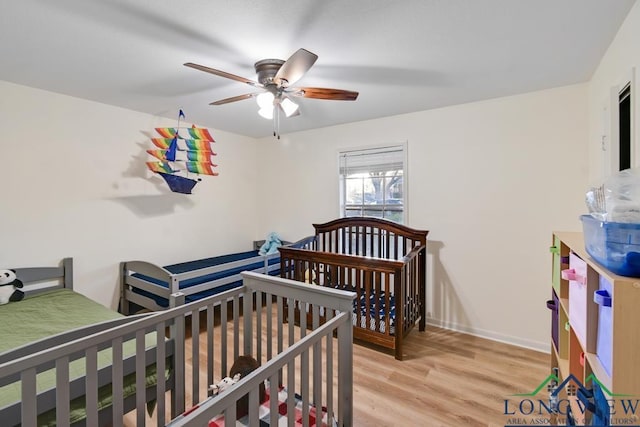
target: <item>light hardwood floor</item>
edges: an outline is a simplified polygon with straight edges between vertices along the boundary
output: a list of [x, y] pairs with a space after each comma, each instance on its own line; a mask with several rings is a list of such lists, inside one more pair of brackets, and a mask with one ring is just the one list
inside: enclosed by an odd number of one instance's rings
[[[504, 414], [505, 406], [504, 401], [516, 393], [532, 392], [549, 375], [549, 354], [542, 353], [434, 327], [428, 327], [426, 332], [412, 331], [405, 342], [405, 360], [397, 361], [389, 352], [358, 343], [354, 344], [354, 426], [506, 426], [509, 417]], [[135, 414], [128, 414], [125, 420], [127, 426], [135, 426]], [[154, 416], [148, 425], [155, 425]]]

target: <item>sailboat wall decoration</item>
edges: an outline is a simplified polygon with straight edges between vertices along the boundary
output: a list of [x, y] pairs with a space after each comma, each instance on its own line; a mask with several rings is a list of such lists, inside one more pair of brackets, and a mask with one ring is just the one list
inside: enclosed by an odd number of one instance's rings
[[[162, 177], [168, 185], [171, 191], [184, 194], [190, 194], [195, 185], [201, 180], [200, 175], [216, 176], [219, 174], [212, 169], [218, 165], [212, 163], [212, 157], [217, 154], [213, 152], [211, 144], [215, 142], [208, 129], [195, 127], [180, 127], [180, 119], [184, 117], [184, 112], [180, 110], [178, 120], [178, 126], [174, 128], [158, 128], [154, 129], [161, 136], [150, 139], [157, 149], [147, 149], [147, 153], [154, 157], [156, 161], [146, 162], [148, 168]], [[192, 179], [191, 174], [197, 175]]]

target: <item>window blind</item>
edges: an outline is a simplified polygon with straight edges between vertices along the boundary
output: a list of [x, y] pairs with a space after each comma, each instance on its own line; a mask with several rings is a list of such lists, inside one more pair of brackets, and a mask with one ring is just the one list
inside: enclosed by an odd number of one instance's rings
[[340, 152], [340, 175], [344, 176], [358, 173], [379, 172], [398, 170], [403, 170], [404, 157], [403, 146], [392, 146], [369, 149]]

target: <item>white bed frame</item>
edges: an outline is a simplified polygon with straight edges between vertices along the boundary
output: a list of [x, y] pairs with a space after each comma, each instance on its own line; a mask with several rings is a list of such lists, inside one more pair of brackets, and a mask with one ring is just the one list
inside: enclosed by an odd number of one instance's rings
[[[224, 413], [226, 419], [236, 419], [236, 401], [249, 392], [250, 425], [258, 424], [258, 387], [267, 379], [273, 392], [279, 383], [300, 394], [303, 400], [303, 415], [312, 404], [318, 409], [324, 406], [340, 427], [353, 425], [352, 342], [351, 310], [355, 294], [307, 285], [285, 279], [245, 271], [242, 286], [207, 298], [155, 313], [133, 316], [84, 331], [75, 331], [60, 339], [50, 339], [46, 346], [36, 343], [37, 350], [30, 354], [5, 353], [0, 364], [0, 384], [16, 381], [22, 381], [22, 404], [20, 408], [20, 421], [23, 426], [36, 426], [38, 412], [35, 382], [36, 372], [56, 366], [57, 383], [55, 397], [58, 426], [68, 425], [69, 407], [68, 361], [80, 357], [87, 358], [87, 372], [84, 391], [87, 401], [87, 425], [99, 425], [104, 421], [97, 410], [97, 384], [100, 374], [95, 367], [95, 355], [99, 349], [113, 347], [115, 361], [108, 371], [116, 397], [121, 390], [124, 362], [117, 357], [123, 341], [135, 338], [137, 351], [134, 361], [137, 388], [144, 389], [144, 368], [151, 362], [157, 363], [157, 372], [164, 372], [167, 365], [173, 369], [170, 381], [160, 381], [151, 396], [146, 393], [138, 393], [135, 400], [136, 426], [146, 426], [146, 402], [151, 398], [156, 400], [157, 425], [204, 425], [217, 414]], [[236, 357], [251, 353], [262, 365], [230, 389], [217, 396], [211, 397], [207, 386], [228, 375], [228, 369]], [[300, 326], [283, 323], [285, 301], [292, 319], [294, 303], [308, 303], [313, 305], [313, 319], [310, 326], [304, 320]], [[116, 398], [106, 419], [115, 426], [121, 426], [126, 404]], [[144, 339], [146, 334], [155, 333], [161, 343], [168, 331], [170, 338], [165, 341], [166, 345], [145, 351]], [[207, 380], [202, 382], [199, 369], [193, 369], [188, 379], [186, 361], [190, 356], [193, 366], [207, 366]], [[201, 339], [193, 341], [191, 355], [186, 354], [185, 340], [189, 323], [192, 335]], [[165, 393], [170, 395], [171, 420], [166, 419]], [[319, 315], [321, 308], [328, 314], [329, 321], [320, 326]], [[187, 402], [186, 383], [191, 383], [191, 399]], [[220, 345], [214, 346], [214, 334], [219, 334]], [[206, 348], [204, 361], [200, 356], [200, 347]], [[293, 409], [293, 392], [288, 405]], [[273, 407], [272, 414], [277, 418], [277, 411]], [[228, 320], [215, 323], [215, 318]], [[337, 358], [333, 353], [337, 345]]]

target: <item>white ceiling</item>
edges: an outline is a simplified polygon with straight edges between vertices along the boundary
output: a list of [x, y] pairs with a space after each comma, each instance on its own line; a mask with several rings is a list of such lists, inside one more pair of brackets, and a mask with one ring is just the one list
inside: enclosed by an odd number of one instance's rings
[[194, 62], [255, 80], [254, 62], [267, 58], [286, 59], [300, 47], [316, 53], [320, 59], [296, 85], [354, 90], [361, 94], [355, 102], [299, 99], [302, 115], [281, 121], [281, 133], [285, 133], [417, 111], [588, 81], [635, 0], [274, 0], [19, 0], [2, 2], [0, 9], [0, 80], [38, 88], [175, 119], [181, 107], [191, 123], [258, 138], [272, 134], [272, 123], [258, 116], [255, 100], [250, 99], [220, 106], [210, 106], [209, 102], [254, 91], [251, 86], [182, 66], [186, 62]]

